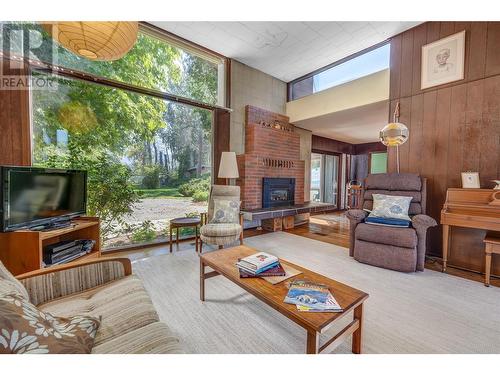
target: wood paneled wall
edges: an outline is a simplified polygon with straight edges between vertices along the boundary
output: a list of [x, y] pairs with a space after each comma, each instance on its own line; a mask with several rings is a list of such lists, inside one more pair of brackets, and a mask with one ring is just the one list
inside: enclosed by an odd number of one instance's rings
[[373, 152], [377, 152], [386, 151], [387, 147], [380, 142], [375, 142], [359, 144], [353, 144], [340, 141], [316, 135], [312, 135], [312, 151], [319, 153], [343, 153], [351, 155], [366, 154]]
[[374, 152], [383, 152], [387, 151], [387, 146], [386, 146], [380, 142], [370, 142], [372, 143], [354, 144], [353, 147], [353, 154], [357, 155], [364, 154], [368, 154]]
[[340, 153], [351, 154], [354, 152], [352, 144], [332, 139], [319, 136], [312, 134], [312, 151], [319, 153]]
[[[0, 87], [0, 165], [30, 165], [31, 161], [31, 146], [30, 133], [29, 110], [29, 90], [11, 90]], [[10, 60], [2, 59], [0, 62], [1, 66], [0, 79], [11, 77], [16, 77], [27, 74], [27, 68], [18, 69], [10, 65]]]
[[[482, 187], [490, 188], [495, 185], [489, 180], [500, 177], [500, 22], [426, 22], [391, 39], [390, 120], [396, 103], [401, 102], [401, 114], [400, 121], [408, 126], [410, 131], [409, 141], [400, 148], [401, 171], [419, 173], [428, 178], [428, 213], [439, 222], [440, 211], [443, 205], [447, 187], [461, 187], [461, 171], [479, 171]], [[421, 46], [466, 29], [465, 79], [424, 90], [420, 90], [421, 58]], [[459, 229], [452, 232], [452, 255], [449, 263], [481, 272], [484, 263], [482, 239], [485, 231]], [[428, 253], [441, 256], [441, 227], [431, 229]], [[395, 148], [389, 151], [389, 171], [396, 171], [396, 159]], [[498, 275], [500, 268], [499, 261], [495, 269]]]

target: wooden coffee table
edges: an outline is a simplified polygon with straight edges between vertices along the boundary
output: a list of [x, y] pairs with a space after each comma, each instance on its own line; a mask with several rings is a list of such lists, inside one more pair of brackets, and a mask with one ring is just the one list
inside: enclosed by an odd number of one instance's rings
[[[302, 327], [307, 330], [306, 354], [314, 354], [332, 350], [339, 345], [352, 334], [352, 353], [361, 354], [362, 344], [363, 312], [363, 302], [368, 298], [368, 294], [294, 264], [281, 259], [281, 263], [286, 264], [302, 272], [298, 275], [274, 285], [260, 278], [246, 278], [240, 279], [238, 270], [235, 264], [239, 258], [245, 257], [259, 251], [250, 247], [242, 245], [236, 247], [214, 251], [200, 255], [200, 300], [205, 301], [205, 280], [215, 276], [222, 275]], [[340, 313], [324, 312], [326, 313], [299, 312], [295, 305], [284, 303], [283, 301], [288, 292], [287, 283], [295, 279], [305, 279], [327, 285], [335, 298], [344, 310]], [[353, 320], [325, 343], [319, 347], [319, 335], [329, 329], [335, 321], [351, 313], [353, 310]], [[211, 267], [213, 271], [205, 273], [205, 266]]]

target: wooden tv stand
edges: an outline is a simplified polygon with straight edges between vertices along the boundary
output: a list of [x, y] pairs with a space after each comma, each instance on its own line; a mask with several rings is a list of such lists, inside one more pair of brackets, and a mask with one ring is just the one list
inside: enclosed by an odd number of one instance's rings
[[43, 247], [58, 242], [66, 240], [87, 239], [91, 239], [96, 241], [94, 247], [90, 253], [71, 262], [76, 262], [86, 259], [99, 257], [101, 252], [99, 218], [93, 217], [81, 217], [71, 221], [71, 226], [64, 228], [47, 231], [39, 231], [21, 230], [12, 232], [0, 233], [0, 259], [10, 272], [16, 275], [40, 269], [43, 267]]

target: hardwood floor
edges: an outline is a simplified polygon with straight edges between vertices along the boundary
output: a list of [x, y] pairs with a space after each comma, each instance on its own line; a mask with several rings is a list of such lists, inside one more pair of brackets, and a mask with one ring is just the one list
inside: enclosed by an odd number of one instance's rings
[[[338, 211], [325, 214], [311, 216], [310, 223], [302, 225], [285, 231], [287, 232], [312, 239], [337, 245], [343, 247], [349, 247], [349, 222], [342, 211]], [[117, 252], [103, 253], [103, 256], [125, 256], [132, 260], [136, 260], [170, 253], [168, 244], [160, 245], [139, 249]], [[448, 267], [446, 273], [455, 276], [483, 283], [484, 281], [484, 275], [469, 271]], [[427, 258], [425, 268], [441, 272], [441, 260], [436, 258]], [[185, 240], [180, 242], [179, 249], [174, 246], [174, 251], [183, 250], [189, 250], [194, 251], [194, 240]], [[269, 232], [265, 230], [249, 229], [244, 231], [244, 237], [251, 237], [261, 235]], [[500, 287], [500, 278], [492, 277], [490, 283], [493, 286]]]
[[[316, 240], [333, 244], [344, 247], [349, 247], [349, 223], [342, 210], [330, 213], [311, 216], [309, 224], [300, 225], [292, 229], [284, 230], [287, 232]], [[267, 233], [270, 232], [265, 230], [250, 229], [245, 231], [245, 237], [250, 237]]]

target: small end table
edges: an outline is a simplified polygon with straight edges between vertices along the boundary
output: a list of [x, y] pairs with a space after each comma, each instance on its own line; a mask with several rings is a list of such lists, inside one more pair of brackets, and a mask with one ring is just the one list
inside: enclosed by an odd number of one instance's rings
[[179, 242], [179, 228], [188, 227], [195, 227], [195, 248], [198, 253], [198, 246], [199, 236], [198, 227], [201, 223], [201, 219], [198, 217], [183, 217], [181, 218], [175, 218], [170, 220], [170, 252], [172, 252], [172, 234], [174, 229], [176, 229], [176, 243], [178, 248]]

